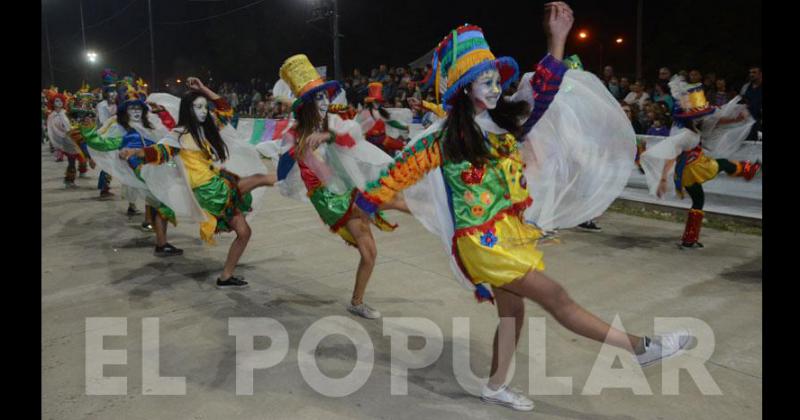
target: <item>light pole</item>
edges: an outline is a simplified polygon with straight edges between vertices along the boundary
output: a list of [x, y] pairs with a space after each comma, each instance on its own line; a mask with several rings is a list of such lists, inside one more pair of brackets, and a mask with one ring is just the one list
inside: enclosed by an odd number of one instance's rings
[[334, 62], [335, 80], [341, 80], [340, 51], [340, 46], [339, 21], [338, 4], [338, 0], [333, 0], [333, 40], [334, 58]]
[[331, 29], [333, 40], [333, 52], [334, 78], [338, 80], [341, 79], [340, 50], [340, 39], [342, 36], [339, 32], [339, 17], [338, 0], [330, 0], [332, 7], [328, 9], [329, 4], [324, 4], [328, 1], [322, 0], [312, 11], [312, 18], [306, 22], [310, 24], [328, 17], [331, 18]]
[[54, 71], [52, 65], [51, 51], [49, 37], [49, 33], [47, 21], [47, 14], [44, 9], [45, 1], [42, 1], [43, 23], [44, 21], [45, 37], [46, 45], [48, 61], [48, 65], [50, 77], [50, 85], [55, 85]]
[[637, 9], [637, 35], [636, 58], [636, 77], [639, 81], [642, 77], [642, 27], [643, 5], [643, 0], [638, 0]]
[[[84, 22], [84, 18], [82, 6], [82, 0], [79, 0], [79, 5], [81, 25], [81, 29], [83, 49], [84, 53], [87, 53], [86, 44], [85, 27]], [[88, 70], [87, 66], [84, 66], [83, 75], [83, 82], [85, 83], [88, 77], [87, 70]]]
[[151, 82], [154, 86], [158, 86], [156, 79], [156, 66], [154, 48], [154, 42], [153, 23], [151, 3], [151, 0], [148, 0], [147, 5], [148, 5], [149, 27], [150, 36], [151, 68]]
[[[605, 46], [603, 42], [599, 40], [593, 40], [593, 43], [599, 47], [599, 61], [600, 73], [602, 74], [603, 69], [604, 65], [604, 52]], [[590, 33], [586, 30], [582, 30], [578, 32], [578, 40], [581, 42], [585, 42], [590, 39]], [[619, 36], [614, 39], [614, 43], [617, 45], [622, 45], [624, 42], [624, 37]]]

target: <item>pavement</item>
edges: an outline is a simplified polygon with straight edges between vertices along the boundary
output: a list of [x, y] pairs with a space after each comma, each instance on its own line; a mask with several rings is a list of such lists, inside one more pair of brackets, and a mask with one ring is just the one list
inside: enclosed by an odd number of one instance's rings
[[[452, 368], [463, 360], [453, 357], [454, 348], [469, 344], [469, 364], [477, 377], [488, 376], [493, 334], [498, 321], [494, 306], [479, 303], [453, 279], [441, 242], [408, 215], [388, 214], [400, 227], [393, 233], [375, 232], [378, 248], [377, 264], [366, 294], [366, 302], [383, 313], [384, 320], [357, 319], [346, 312], [358, 259], [357, 252], [327, 231], [310, 205], [293, 201], [268, 188], [263, 208], [251, 220], [253, 236], [236, 272], [249, 280], [251, 288], [239, 291], [219, 291], [213, 286], [234, 235], [221, 234], [215, 247], [200, 242], [197, 225], [185, 222], [169, 229], [170, 242], [186, 251], [183, 256], [163, 259], [152, 256], [154, 237], [137, 229], [142, 217], [127, 218], [125, 200], [98, 201], [97, 170], [77, 182], [79, 189], [63, 190], [62, 177], [67, 162], [56, 163], [46, 147], [42, 149], [42, 419], [487, 419], [753, 419], [762, 415], [762, 237], [705, 229], [701, 235], [706, 248], [690, 252], [677, 248], [683, 225], [609, 212], [598, 220], [603, 232], [562, 231], [558, 241], [542, 245], [549, 276], [560, 282], [577, 302], [609, 323], [617, 315], [628, 332], [652, 335], [655, 317], [691, 317], [707, 323], [715, 335], [715, 348], [704, 365], [722, 394], [705, 396], [687, 370], [679, 373], [679, 395], [665, 395], [662, 385], [669, 363], [642, 370], [652, 395], [636, 395], [630, 388], [606, 389], [599, 395], [583, 395], [602, 345], [569, 332], [534, 302], [526, 302], [527, 316], [546, 319], [546, 354], [530, 349], [528, 328], [524, 328], [516, 356], [517, 366], [511, 385], [528, 393], [530, 364], [546, 366], [547, 376], [572, 377], [571, 395], [533, 395], [535, 411], [524, 413], [482, 403], [459, 385]], [[329, 316], [344, 317], [338, 324], [355, 331], [362, 327], [374, 347], [374, 366], [363, 387], [344, 397], [327, 397], [313, 390], [300, 371], [299, 341], [314, 322]], [[280, 364], [254, 372], [253, 395], [236, 395], [236, 339], [228, 328], [233, 317], [269, 317], [283, 324], [289, 336], [288, 352]], [[430, 366], [408, 370], [408, 395], [391, 395], [391, 340], [383, 323], [393, 317], [418, 317], [430, 320], [443, 332], [443, 352]], [[125, 323], [127, 335], [102, 338], [104, 349], [126, 351], [126, 364], [104, 366], [103, 375], [128, 377], [125, 395], [87, 395], [87, 357], [93, 364], [97, 353], [87, 356], [87, 339], [97, 330], [87, 330], [87, 317], [118, 317], [111, 324]], [[153, 388], [143, 385], [143, 318], [157, 318], [160, 376], [185, 378], [185, 395], [147, 395]], [[339, 334], [324, 338], [314, 353], [319, 370], [334, 378], [343, 378], [356, 366], [356, 347]], [[466, 340], [454, 334], [455, 316], [469, 319], [470, 335]], [[255, 347], [263, 350], [277, 343], [257, 337]], [[411, 338], [410, 348], [419, 349], [427, 341]], [[613, 381], [619, 375], [601, 372], [599, 379]], [[693, 361], [693, 355], [682, 355], [669, 362]], [[117, 181], [112, 181], [113, 191], [119, 193]]]

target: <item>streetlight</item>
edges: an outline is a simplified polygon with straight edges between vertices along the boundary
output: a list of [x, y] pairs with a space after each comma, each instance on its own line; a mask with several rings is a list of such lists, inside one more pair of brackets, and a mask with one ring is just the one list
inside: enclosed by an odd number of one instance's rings
[[[604, 44], [599, 40], [595, 40], [596, 45], [599, 47], [600, 63], [601, 71], [604, 63], [603, 59], [604, 53]], [[586, 30], [582, 30], [578, 32], [578, 38], [580, 42], [584, 42], [589, 40], [589, 32]], [[620, 36], [615, 38], [614, 43], [617, 45], [622, 45], [624, 42], [624, 38]]]
[[92, 51], [88, 51], [86, 54], [86, 56], [88, 60], [90, 63], [94, 63], [96, 62], [98, 58], [98, 54], [96, 52]]

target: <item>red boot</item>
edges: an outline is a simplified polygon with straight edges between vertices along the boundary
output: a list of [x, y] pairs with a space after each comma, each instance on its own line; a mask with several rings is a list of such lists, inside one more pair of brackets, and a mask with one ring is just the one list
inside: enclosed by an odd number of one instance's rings
[[756, 161], [755, 163], [751, 163], [748, 161], [743, 161], [744, 166], [742, 171], [742, 175], [745, 180], [749, 181], [753, 179], [760, 169], [761, 165], [760, 161]]
[[704, 214], [703, 210], [694, 209], [690, 209], [688, 215], [684, 232], [682, 238], [682, 242], [681, 246], [687, 248], [695, 248], [693, 247], [703, 248], [702, 244], [698, 242]]

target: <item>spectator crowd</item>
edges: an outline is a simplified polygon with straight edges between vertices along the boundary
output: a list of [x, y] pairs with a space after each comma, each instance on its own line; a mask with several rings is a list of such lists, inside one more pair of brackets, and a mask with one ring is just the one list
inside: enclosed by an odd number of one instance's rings
[[[674, 73], [667, 67], [659, 68], [655, 81], [651, 82], [616, 74], [612, 66], [606, 66], [599, 77], [618, 101], [630, 119], [635, 132], [642, 135], [668, 135], [672, 121], [671, 116], [674, 104], [668, 84]], [[362, 105], [368, 93], [368, 83], [380, 81], [383, 85], [383, 96], [387, 107], [412, 108], [409, 98], [434, 102], [434, 91], [427, 83], [432, 71], [430, 64], [423, 68], [412, 68], [408, 66], [391, 67], [382, 64], [366, 73], [356, 69], [341, 80], [350, 104], [357, 106]], [[756, 122], [748, 140], [756, 140], [762, 125], [762, 72], [760, 67], [752, 67], [744, 84], [737, 90], [733, 89], [734, 81], [713, 72], [701, 73], [699, 69], [683, 70], [677, 72], [690, 83], [702, 83], [706, 98], [715, 106], [722, 106], [739, 94]], [[270, 83], [258, 78], [252, 78], [249, 83], [236, 83], [224, 82], [214, 88], [227, 99], [241, 117], [268, 118], [279, 119], [288, 117], [291, 111], [288, 106], [273, 97]], [[506, 93], [511, 95], [515, 90], [517, 85], [512, 85]], [[415, 110], [415, 117], [421, 117], [420, 113], [425, 111]]]

